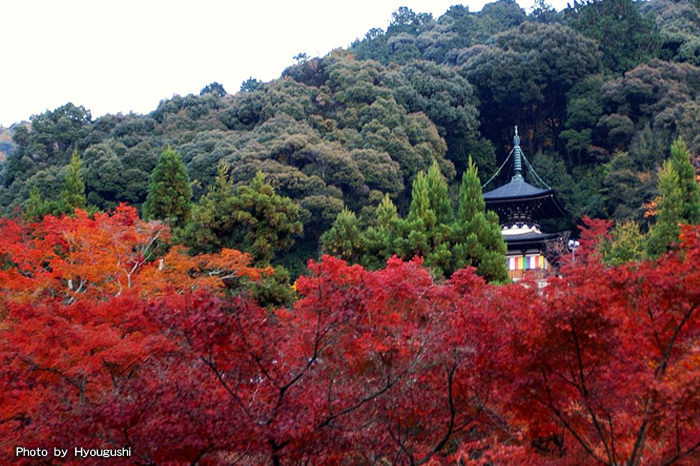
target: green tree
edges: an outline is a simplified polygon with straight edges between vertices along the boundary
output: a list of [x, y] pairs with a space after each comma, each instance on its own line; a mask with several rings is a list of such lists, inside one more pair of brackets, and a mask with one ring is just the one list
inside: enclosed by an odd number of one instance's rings
[[489, 281], [504, 282], [508, 280], [505, 255], [507, 250], [501, 231], [497, 214], [491, 211], [486, 212], [481, 186], [476, 166], [470, 158], [467, 171], [463, 175], [459, 193], [459, 204], [457, 217], [453, 230], [455, 236], [453, 240], [453, 249], [455, 268], [461, 268], [468, 265], [476, 267], [478, 274]]
[[700, 223], [700, 188], [695, 176], [695, 170], [691, 162], [690, 153], [686, 144], [682, 138], [677, 138], [672, 145], [670, 159], [672, 164], [678, 175], [681, 194], [683, 201], [683, 209], [681, 215], [682, 220], [687, 223], [694, 224]]
[[[464, 65], [461, 72], [476, 87], [481, 103], [482, 128], [485, 136], [494, 141], [510, 142], [510, 128], [515, 124], [522, 129], [522, 134], [533, 135], [527, 139], [530, 154], [543, 151], [546, 140], [551, 139], [557, 142], [567, 116], [567, 94], [577, 82], [600, 71], [601, 65], [596, 43], [565, 26], [559, 24], [549, 25], [526, 22], [517, 27], [493, 36], [485, 45], [479, 44], [461, 51], [456, 59], [457, 65]], [[490, 122], [486, 126], [484, 120]]]
[[217, 82], [213, 82], [203, 88], [200, 92], [200, 96], [208, 94], [213, 94], [220, 97], [226, 96], [227, 94], [223, 86]]
[[25, 127], [17, 128], [12, 137], [17, 147], [8, 157], [5, 178], [5, 186], [9, 186], [16, 180], [26, 180], [39, 171], [51, 166], [61, 166], [65, 165], [72, 150], [80, 146], [81, 140], [87, 136], [91, 127], [91, 113], [82, 106], [78, 107], [70, 103], [52, 111], [48, 111], [40, 115], [32, 115], [31, 120], [31, 130]]
[[325, 232], [321, 237], [323, 253], [335, 256], [352, 263], [359, 263], [366, 248], [366, 239], [364, 234], [360, 227], [359, 222], [354, 212], [344, 209], [336, 218], [331, 229]]
[[459, 206], [456, 216], [449, 197], [447, 184], [435, 162], [427, 173], [421, 171], [413, 182], [411, 203], [408, 215], [400, 219], [396, 207], [387, 194], [376, 209], [376, 224], [362, 230], [355, 215], [347, 210], [339, 215], [332, 229], [323, 235], [324, 251], [352, 262], [361, 262], [365, 267], [378, 268], [383, 266], [387, 258], [395, 255], [407, 260], [419, 255], [437, 275], [449, 276], [461, 267], [474, 266], [478, 274], [490, 281], [504, 282], [508, 279], [505, 259], [506, 249], [502, 236], [497, 215], [492, 212], [486, 212], [477, 167], [469, 158], [468, 170], [464, 174], [459, 194]]
[[402, 221], [398, 214], [398, 210], [387, 193], [376, 209], [375, 213], [376, 221], [376, 226], [371, 226], [363, 233], [366, 241], [366, 252], [362, 259], [362, 264], [367, 267], [375, 269], [382, 267], [386, 263], [386, 259], [396, 253], [396, 247], [399, 231], [399, 225]]
[[221, 160], [218, 165], [216, 178], [209, 188], [208, 192], [193, 207], [190, 221], [185, 228], [183, 242], [189, 247], [192, 252], [201, 253], [213, 253], [225, 248], [240, 248], [241, 239], [236, 228], [236, 221], [233, 214], [234, 208], [234, 188], [229, 176], [230, 166]]
[[30, 189], [29, 198], [24, 205], [24, 214], [30, 219], [39, 219], [47, 215], [51, 215], [58, 216], [65, 212], [65, 204], [60, 200], [48, 198], [45, 198], [38, 187], [35, 186]]
[[682, 215], [684, 210], [683, 193], [680, 184], [678, 173], [670, 160], [666, 160], [659, 176], [658, 188], [659, 186], [660, 196], [657, 200], [658, 215], [656, 223], [649, 232], [647, 248], [648, 255], [652, 257], [657, 257], [666, 252], [671, 245], [677, 241], [679, 233], [679, 224], [682, 220]]
[[420, 172], [412, 184], [412, 198], [408, 215], [405, 220], [398, 223], [398, 237], [395, 242], [396, 252], [402, 258], [409, 259], [417, 255], [424, 258], [426, 264], [440, 274], [451, 274], [453, 270], [449, 240], [451, 235], [451, 225], [454, 215], [449, 196], [446, 182], [440, 171], [438, 164], [434, 162], [427, 173]]
[[616, 266], [631, 262], [643, 261], [646, 257], [646, 245], [644, 236], [640, 231], [639, 225], [635, 222], [617, 223], [615, 227], [611, 232], [611, 239], [603, 239], [599, 245], [605, 264], [612, 266]]
[[85, 188], [85, 184], [81, 170], [82, 162], [76, 148], [72, 154], [65, 180], [65, 185], [61, 194], [61, 198], [67, 209], [84, 208], [86, 204]]
[[294, 238], [302, 233], [303, 228], [299, 215], [299, 207], [290, 199], [277, 194], [270, 184], [266, 183], [264, 175], [259, 171], [249, 185], [240, 186], [232, 203], [232, 216], [237, 227], [243, 235], [243, 250], [251, 254], [255, 261], [255, 267], [269, 266], [277, 252], [289, 249], [294, 243]]
[[700, 223], [700, 189], [695, 178], [695, 172], [690, 160], [690, 154], [683, 140], [679, 138], [672, 145], [670, 158], [665, 161], [662, 169], [659, 174], [658, 187], [660, 195], [657, 199], [657, 222], [650, 230], [648, 238], [648, 254], [652, 257], [658, 257], [677, 241], [679, 233], [679, 223], [694, 224]]
[[652, 16], [644, 16], [640, 11], [640, 2], [632, 0], [593, 0], [595, 1], [574, 2], [574, 6], [564, 12], [567, 24], [586, 36], [596, 40], [602, 49], [604, 66], [613, 73], [621, 73], [633, 68], [638, 64], [656, 56], [662, 41], [656, 29], [655, 20]]
[[192, 219], [185, 229], [183, 242], [195, 252], [215, 252], [223, 248], [235, 248], [251, 254], [255, 261], [257, 267], [268, 267], [278, 251], [289, 249], [294, 243], [294, 237], [299, 236], [303, 230], [300, 218], [300, 209], [291, 199], [277, 194], [270, 184], [266, 183], [264, 175], [259, 171], [250, 183], [235, 188], [229, 176], [230, 168], [226, 163], [220, 161], [215, 182], [210, 189], [193, 208]]
[[145, 218], [166, 220], [171, 221], [175, 226], [183, 227], [189, 218], [191, 211], [192, 190], [186, 168], [179, 154], [168, 146], [160, 155], [158, 162], [152, 173], [148, 195], [143, 208]]

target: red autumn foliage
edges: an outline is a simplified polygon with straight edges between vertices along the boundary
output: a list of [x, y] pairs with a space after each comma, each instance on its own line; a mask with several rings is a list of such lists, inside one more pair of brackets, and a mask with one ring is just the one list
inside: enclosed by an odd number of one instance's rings
[[[587, 239], [562, 278], [553, 278], [543, 290], [531, 282], [500, 286], [487, 285], [469, 269], [456, 272], [449, 281], [436, 282], [418, 259], [408, 262], [392, 258], [383, 270], [369, 271], [328, 256], [309, 264], [309, 273], [296, 282], [299, 299], [291, 309], [265, 310], [243, 295], [228, 297], [211, 277], [226, 273], [260, 275], [235, 253], [191, 258], [175, 248], [164, 258], [146, 256], [151, 240], [168, 234], [122, 210], [110, 216], [51, 219], [31, 226], [5, 220], [0, 248], [3, 319], [0, 323], [0, 464], [213, 465], [453, 464], [458, 465], [692, 465], [700, 461], [700, 275], [700, 228], [685, 227], [679, 250], [654, 261], [607, 268], [600, 263]], [[15, 458], [16, 446], [71, 449], [65, 460]], [[72, 448], [131, 448], [131, 457], [79, 459], [72, 455]], [[587, 238], [606, 234], [606, 225], [593, 223]], [[65, 286], [68, 279], [84, 282], [81, 294]]]

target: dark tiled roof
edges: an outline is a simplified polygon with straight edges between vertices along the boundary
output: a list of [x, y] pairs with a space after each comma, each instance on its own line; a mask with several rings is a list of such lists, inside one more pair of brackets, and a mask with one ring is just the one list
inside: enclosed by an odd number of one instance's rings
[[495, 211], [499, 216], [502, 225], [513, 220], [530, 220], [567, 217], [568, 213], [553, 189], [543, 190], [529, 184], [521, 179], [515, 179], [509, 183], [494, 190], [483, 194], [486, 209]]
[[560, 233], [556, 233], [526, 232], [528, 233], [516, 234], [504, 234], [503, 237], [506, 242], [509, 243], [525, 242], [554, 239], [560, 237], [561, 235]]
[[494, 190], [484, 193], [483, 196], [485, 200], [489, 199], [493, 200], [498, 199], [504, 199], [530, 197], [545, 195], [553, 192], [553, 190], [543, 190], [533, 186], [521, 179], [522, 180], [514, 180], [509, 183]]

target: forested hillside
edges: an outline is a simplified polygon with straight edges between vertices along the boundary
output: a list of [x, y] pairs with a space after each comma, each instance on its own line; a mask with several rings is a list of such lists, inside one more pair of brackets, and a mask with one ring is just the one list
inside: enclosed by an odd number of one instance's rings
[[[199, 95], [173, 96], [148, 115], [109, 115], [94, 119], [89, 110], [71, 103], [31, 118], [31, 125], [14, 125], [11, 145], [3, 129], [1, 150], [8, 158], [3, 164], [0, 202], [6, 215], [17, 206], [27, 207], [32, 198], [55, 199], [60, 195], [72, 151], [80, 153], [88, 206], [108, 210], [122, 201], [141, 208], [147, 197], [150, 177], [159, 155], [168, 145], [182, 156], [196, 201], [210, 190], [220, 161], [227, 164], [233, 185], [249, 183], [259, 171], [279, 195], [291, 198], [299, 207], [303, 229], [286, 261], [299, 265], [318, 254], [320, 237], [345, 207], [370, 226], [381, 199], [388, 194], [402, 214], [408, 210], [413, 179], [437, 161], [455, 203], [457, 187], [471, 155], [484, 182], [507, 155], [514, 125], [519, 126], [525, 150], [544, 181], [556, 188], [573, 218], [555, 225], [568, 230], [583, 214], [648, 225], [645, 204], [657, 197], [657, 173], [675, 137], [683, 136], [694, 158], [700, 149], [700, 14], [694, 2], [608, 0], [579, 4], [557, 13], [544, 3], [528, 14], [512, 0], [488, 4], [478, 13], [457, 5], [438, 18], [399, 7], [386, 31], [373, 29], [346, 50], [338, 49], [324, 57], [310, 58], [301, 53], [279, 79], [264, 84], [251, 78], [233, 95], [216, 83], [206, 86]], [[507, 168], [499, 179], [508, 179]]]

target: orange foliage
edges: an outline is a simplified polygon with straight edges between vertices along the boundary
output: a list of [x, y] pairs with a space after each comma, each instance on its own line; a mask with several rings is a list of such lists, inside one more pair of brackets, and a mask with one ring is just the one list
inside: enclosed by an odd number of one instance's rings
[[217, 254], [188, 256], [182, 247], [173, 247], [164, 257], [158, 257], [158, 251], [171, 239], [168, 227], [157, 221], [146, 222], [139, 219], [136, 208], [121, 205], [113, 212], [96, 214], [92, 216], [77, 208], [74, 216], [47, 217], [36, 223], [7, 219], [0, 221], [0, 289], [8, 299], [25, 302], [43, 298], [55, 298], [71, 303], [79, 299], [98, 299], [119, 295], [128, 290], [133, 290], [145, 296], [152, 296], [168, 291], [182, 292], [186, 290], [205, 289], [217, 290], [224, 287], [224, 279], [232, 277], [245, 277], [255, 280], [272, 271], [250, 268], [251, 257], [236, 250], [224, 250]]

